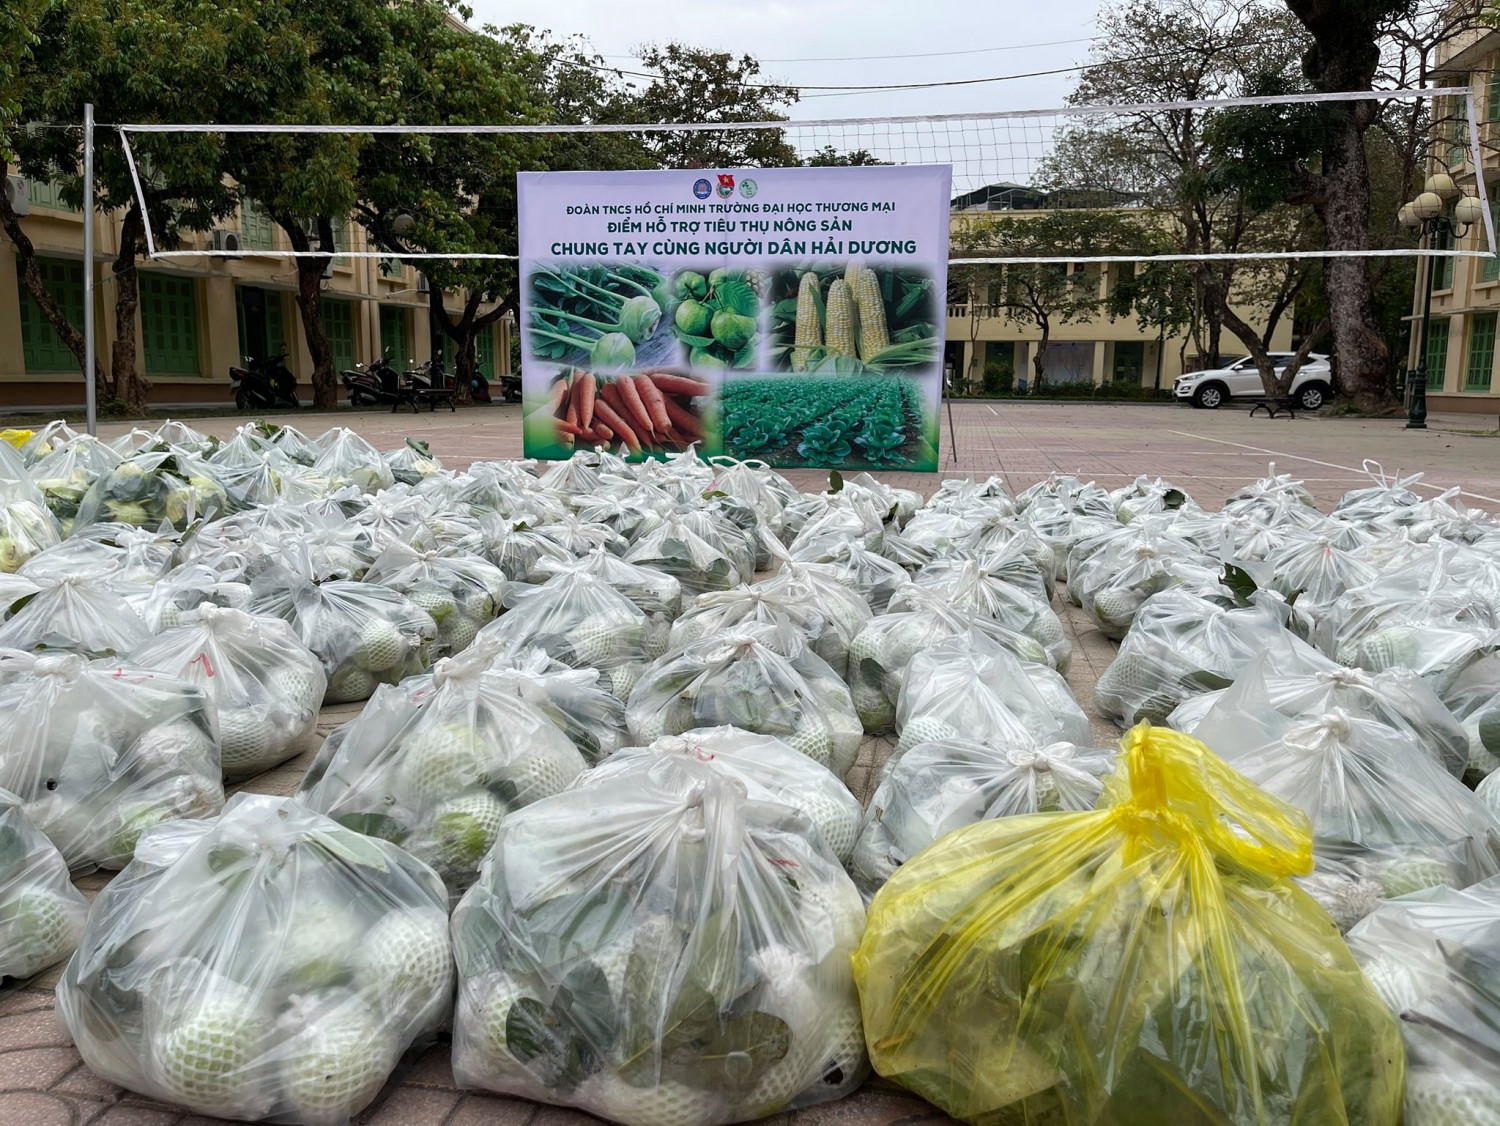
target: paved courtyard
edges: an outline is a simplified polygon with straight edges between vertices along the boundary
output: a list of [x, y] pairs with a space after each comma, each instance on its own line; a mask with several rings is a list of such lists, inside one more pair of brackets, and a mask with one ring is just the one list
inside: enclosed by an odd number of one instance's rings
[[[1207, 507], [1216, 507], [1239, 486], [1264, 473], [1268, 462], [1305, 480], [1325, 509], [1348, 489], [1368, 481], [1360, 462], [1377, 459], [1388, 473], [1425, 471], [1420, 490], [1434, 495], [1458, 487], [1469, 504], [1500, 511], [1500, 438], [1479, 433], [1490, 421], [1480, 416], [1430, 416], [1428, 432], [1404, 431], [1401, 421], [1248, 418], [1243, 410], [1208, 412], [1165, 406], [975, 403], [954, 404], [956, 464], [945, 422], [942, 473], [879, 475], [892, 483], [929, 492], [944, 476], [1002, 477], [1013, 493], [1052, 472], [1068, 472], [1113, 488], [1143, 473], [1168, 477]], [[52, 1014], [56, 969], [0, 1000], [0, 1126], [206, 1126], [213, 1121], [118, 1090], [90, 1074]], [[368, 1126], [578, 1126], [598, 1120], [572, 1110], [460, 1091], [453, 1085], [447, 1046], [441, 1043], [393, 1080], [359, 1121]], [[458, 469], [475, 460], [520, 456], [519, 409], [511, 405], [433, 415], [341, 411], [333, 415], [302, 414], [295, 423], [313, 435], [334, 424], [352, 426], [383, 450], [411, 436], [428, 441], [445, 464]], [[876, 1078], [851, 1098], [766, 1120], [779, 1126], [916, 1126], [952, 1122], [929, 1105]], [[1119, 733], [1094, 710], [1093, 685], [1116, 648], [1060, 595], [1054, 604], [1075, 647], [1068, 682], [1092, 721], [1097, 742], [1107, 746]], [[865, 803], [893, 740], [868, 737], [847, 781]], [[313, 751], [235, 788], [281, 795], [295, 790]], [[358, 713], [359, 704], [325, 708], [319, 723], [319, 738]], [[192, 425], [222, 435], [230, 434], [239, 419], [197, 419]], [[789, 474], [804, 490], [822, 488], [826, 474], [796, 470]], [[103, 873], [77, 881], [92, 896], [109, 878]], [[129, 428], [113, 423], [100, 429], [108, 438]]]

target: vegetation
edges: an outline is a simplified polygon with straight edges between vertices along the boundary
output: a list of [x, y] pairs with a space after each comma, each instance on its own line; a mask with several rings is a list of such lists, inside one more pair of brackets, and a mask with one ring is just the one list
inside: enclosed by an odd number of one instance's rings
[[900, 376], [864, 379], [841, 377], [801, 376], [727, 380], [721, 391], [724, 449], [729, 456], [761, 459], [772, 465], [810, 463], [821, 466], [880, 468], [935, 465], [936, 455], [928, 440], [929, 420], [919, 384]]

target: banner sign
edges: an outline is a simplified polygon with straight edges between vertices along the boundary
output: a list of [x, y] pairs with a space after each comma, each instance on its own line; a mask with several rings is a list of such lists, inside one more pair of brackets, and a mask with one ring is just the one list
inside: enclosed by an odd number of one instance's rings
[[862, 166], [717, 171], [547, 172], [518, 174], [525, 455], [553, 459], [602, 444], [640, 458], [674, 453], [695, 443], [700, 454], [760, 459], [774, 466], [936, 471], [946, 303], [950, 181], [949, 166]]

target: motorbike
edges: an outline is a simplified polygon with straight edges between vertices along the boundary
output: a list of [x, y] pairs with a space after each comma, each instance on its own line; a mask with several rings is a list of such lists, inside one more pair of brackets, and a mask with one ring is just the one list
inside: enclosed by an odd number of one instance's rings
[[341, 381], [348, 391], [351, 405], [356, 406], [387, 404], [395, 403], [401, 395], [401, 378], [389, 362], [389, 349], [383, 355], [368, 366], [356, 363], [355, 368], [341, 372]]
[[258, 359], [245, 356], [245, 367], [230, 367], [231, 393], [239, 410], [285, 408], [298, 409], [300, 405], [296, 389], [296, 380], [284, 363], [287, 353], [282, 353]]

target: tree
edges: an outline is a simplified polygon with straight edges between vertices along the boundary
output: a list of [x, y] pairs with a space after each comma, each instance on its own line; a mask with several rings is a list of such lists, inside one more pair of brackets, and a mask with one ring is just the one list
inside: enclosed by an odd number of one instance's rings
[[[797, 88], [759, 80], [762, 67], [754, 57], [669, 43], [642, 47], [639, 58], [645, 67], [658, 73], [633, 99], [632, 109], [640, 122], [713, 124], [786, 120], [783, 110], [798, 101]], [[798, 156], [780, 130], [669, 131], [645, 133], [641, 139], [655, 167], [672, 168], [760, 167], [799, 164]]]
[[[982, 287], [987, 290], [986, 303], [999, 309], [1010, 322], [1037, 328], [1041, 337], [1032, 358], [1036, 386], [1045, 382], [1047, 352], [1054, 327], [1089, 320], [1107, 310], [1103, 273], [1096, 265], [1070, 269], [1064, 257], [1055, 262], [955, 265], [962, 283], [969, 289], [971, 308]], [[1112, 209], [1050, 209], [1004, 217], [985, 217], [971, 222], [954, 235], [954, 258], [1046, 258], [1055, 256], [1061, 246], [1077, 258], [1115, 255], [1140, 246], [1148, 234], [1136, 216]]]
[[845, 151], [841, 151], [829, 144], [811, 154], [804, 162], [806, 166], [813, 167], [858, 166], [875, 166], [886, 165], [891, 162], [881, 160], [864, 148]]
[[[238, 97], [264, 84], [259, 78], [288, 46], [273, 27], [258, 26], [259, 11], [200, 0], [68, 0], [51, 6], [37, 25], [38, 41], [22, 70], [21, 110], [28, 119], [52, 125], [76, 125], [86, 102], [94, 103], [100, 120], [138, 122], [215, 120], [233, 90]], [[205, 229], [234, 209], [234, 196], [223, 180], [219, 139], [207, 135], [141, 136], [134, 146], [146, 211], [137, 197], [123, 149], [108, 133], [96, 134], [94, 201], [100, 213], [124, 212], [113, 270], [115, 337], [108, 374], [84, 356], [83, 335], [65, 317], [43, 283], [33, 247], [11, 210], [0, 205], [0, 221], [17, 249], [26, 286], [63, 341], [85, 367], [92, 367], [100, 401], [120, 400], [131, 413], [143, 413], [150, 385], [136, 365], [137, 263], [144, 252], [147, 214], [158, 245], [168, 250], [179, 244], [184, 231]], [[62, 199], [74, 206], [82, 205], [82, 136], [76, 128], [46, 128], [14, 136], [15, 161], [25, 174], [60, 182]]]

